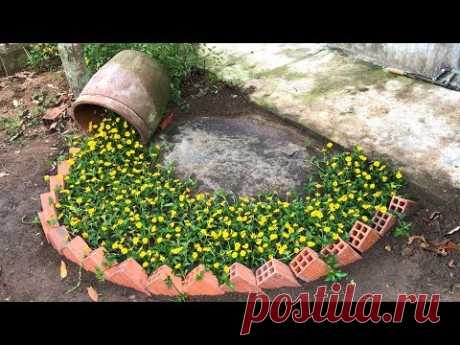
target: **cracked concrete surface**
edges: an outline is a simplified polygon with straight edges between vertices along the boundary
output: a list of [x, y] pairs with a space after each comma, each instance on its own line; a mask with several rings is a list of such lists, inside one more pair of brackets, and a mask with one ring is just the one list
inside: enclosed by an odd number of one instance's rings
[[[166, 141], [174, 144], [169, 152], [164, 157], [167, 163], [177, 162], [176, 171], [182, 178], [192, 176], [200, 182], [199, 190], [213, 191], [222, 188], [227, 191], [231, 191], [239, 195], [255, 195], [259, 193], [277, 191], [283, 193], [295, 190], [301, 192], [306, 174], [313, 170], [313, 166], [308, 161], [314, 153], [312, 149], [305, 149], [303, 136], [286, 126], [281, 126], [255, 114], [250, 113], [245, 116], [239, 116], [236, 122], [234, 118], [222, 117], [197, 117], [192, 121], [179, 122]], [[319, 148], [320, 144], [315, 142], [315, 146]]]
[[222, 55], [222, 61], [210, 63], [210, 68], [224, 80], [252, 90], [250, 97], [252, 101], [267, 108], [279, 116], [288, 118], [347, 148], [360, 144], [368, 154], [376, 157], [389, 158], [416, 184], [431, 191], [441, 188], [460, 190], [460, 93], [417, 80], [391, 74], [378, 67], [354, 59], [336, 50], [332, 50], [321, 44], [207, 44]]

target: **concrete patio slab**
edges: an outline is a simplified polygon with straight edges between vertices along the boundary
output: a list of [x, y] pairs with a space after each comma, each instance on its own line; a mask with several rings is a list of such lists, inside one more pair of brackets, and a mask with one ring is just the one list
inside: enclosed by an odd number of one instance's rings
[[221, 62], [209, 62], [208, 67], [220, 77], [226, 81], [251, 90], [249, 98], [254, 102], [267, 108], [278, 115], [293, 121], [347, 148], [360, 144], [369, 155], [393, 160], [412, 182], [432, 192], [441, 187], [458, 191], [460, 187], [460, 93], [424, 82], [392, 74], [379, 67], [352, 58], [337, 50], [332, 50], [322, 44], [207, 44], [222, 56]]

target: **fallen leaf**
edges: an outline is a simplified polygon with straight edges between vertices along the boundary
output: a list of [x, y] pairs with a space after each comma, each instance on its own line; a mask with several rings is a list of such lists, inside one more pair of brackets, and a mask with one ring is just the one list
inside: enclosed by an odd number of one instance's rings
[[10, 175], [8, 173], [4, 172], [0, 172], [0, 177], [4, 177]]
[[98, 302], [98, 294], [96, 290], [92, 287], [88, 287], [87, 290], [88, 295], [93, 302]]
[[44, 120], [54, 121], [58, 119], [67, 107], [67, 104], [64, 103], [59, 106], [47, 109], [46, 114], [41, 118]]
[[451, 259], [448, 264], [448, 267], [451, 268], [455, 268], [456, 266], [455, 261], [452, 259]]
[[411, 245], [412, 244], [414, 240], [420, 240], [425, 243], [427, 242], [424, 236], [422, 235], [412, 235], [414, 236], [410, 236], [408, 240], [407, 245]]
[[14, 107], [17, 108], [19, 105], [20, 104], [18, 100], [14, 99], [13, 98], [13, 102], [12, 102]]
[[392, 251], [392, 247], [390, 245], [386, 245], [384, 248], [386, 251], [391, 252]]
[[60, 275], [61, 279], [65, 279], [66, 278], [68, 274], [65, 262], [63, 261], [61, 261], [60, 270]]

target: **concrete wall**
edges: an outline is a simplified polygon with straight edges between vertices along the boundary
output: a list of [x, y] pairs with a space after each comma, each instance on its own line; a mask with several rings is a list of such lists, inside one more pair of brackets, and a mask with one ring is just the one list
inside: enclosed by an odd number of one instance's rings
[[432, 78], [436, 74], [439, 67], [444, 63], [453, 68], [460, 69], [460, 44], [456, 43], [381, 43], [335, 43], [333, 44], [328, 44], [329, 47], [338, 48], [348, 52], [360, 59], [366, 60], [385, 67], [393, 67], [401, 69], [407, 72], [416, 73]]

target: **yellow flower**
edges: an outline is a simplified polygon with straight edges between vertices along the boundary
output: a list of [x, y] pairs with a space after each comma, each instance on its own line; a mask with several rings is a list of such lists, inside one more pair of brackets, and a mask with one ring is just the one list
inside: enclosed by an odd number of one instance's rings
[[311, 248], [314, 247], [315, 247], [316, 243], [312, 241], [308, 241], [307, 244], [307, 246]]
[[378, 161], [376, 161], [372, 164], [376, 167], [380, 167], [381, 163]]
[[395, 176], [397, 179], [401, 179], [403, 175], [402, 174], [400, 171], [397, 171]]
[[333, 143], [330, 142], [326, 145], [328, 149], [331, 149], [333, 147]]
[[315, 210], [311, 212], [310, 215], [311, 217], [315, 217], [319, 219], [323, 218], [323, 213], [319, 210]]
[[176, 255], [180, 253], [183, 249], [183, 247], [175, 247], [177, 248], [173, 248], [170, 250], [171, 254]]
[[128, 249], [124, 247], [121, 249], [121, 253], [124, 255], [126, 255], [128, 253]]
[[137, 229], [141, 229], [143, 225], [141, 222], [136, 222], [135, 225]]

